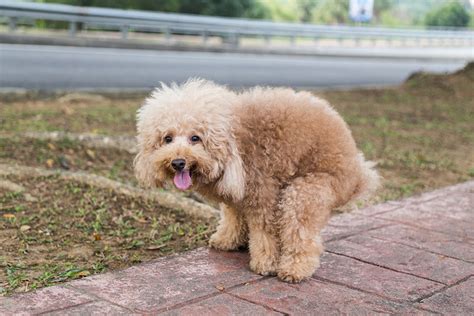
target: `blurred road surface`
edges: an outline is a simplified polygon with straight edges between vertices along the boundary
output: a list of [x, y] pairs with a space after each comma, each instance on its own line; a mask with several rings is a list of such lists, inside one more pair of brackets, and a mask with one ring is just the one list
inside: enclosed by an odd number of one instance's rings
[[422, 70], [436, 72], [452, 71], [461, 68], [465, 63], [458, 61], [361, 58], [333, 57], [309, 57], [265, 55], [231, 54], [199, 52], [181, 52], [77, 47], [0, 44], [0, 88], [42, 89], [46, 90], [61, 89], [141, 88], [148, 89], [157, 86], [159, 82], [182, 81], [193, 76], [198, 76], [236, 87], [260, 84], [269, 85], [281, 85], [297, 87], [349, 87], [399, 84], [412, 72]]

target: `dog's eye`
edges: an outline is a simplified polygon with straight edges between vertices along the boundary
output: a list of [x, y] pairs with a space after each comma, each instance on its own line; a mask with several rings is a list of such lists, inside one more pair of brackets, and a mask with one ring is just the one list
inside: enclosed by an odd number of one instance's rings
[[165, 136], [164, 139], [165, 143], [169, 144], [170, 143], [172, 142], [173, 138], [172, 137], [168, 135], [169, 136]]
[[201, 139], [199, 136], [195, 135], [194, 134], [191, 138], [191, 142], [196, 143], [194, 142], [199, 142]]

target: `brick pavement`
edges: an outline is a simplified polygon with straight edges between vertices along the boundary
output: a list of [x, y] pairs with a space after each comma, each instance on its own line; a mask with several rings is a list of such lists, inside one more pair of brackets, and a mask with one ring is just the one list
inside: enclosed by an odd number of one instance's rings
[[323, 233], [327, 248], [321, 259], [321, 266], [310, 280], [297, 285], [283, 283], [272, 277], [261, 277], [248, 271], [248, 254], [243, 252], [219, 252], [203, 248], [179, 255], [155, 260], [123, 270], [90, 277], [24, 294], [0, 298], [0, 315], [35, 314], [70, 315], [107, 314], [116, 315], [127, 314], [206, 315], [269, 315], [284, 314], [307, 315], [358, 314], [423, 314], [474, 315], [474, 180], [407, 199], [378, 205], [333, 217]]

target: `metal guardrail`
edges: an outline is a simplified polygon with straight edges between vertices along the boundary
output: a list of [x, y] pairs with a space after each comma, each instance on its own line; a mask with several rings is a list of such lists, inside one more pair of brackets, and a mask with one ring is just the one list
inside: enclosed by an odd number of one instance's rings
[[282, 37], [289, 38], [293, 44], [296, 38], [327, 39], [335, 39], [339, 40], [350, 39], [355, 41], [368, 40], [372, 41], [383, 40], [389, 43], [396, 41], [413, 41], [418, 44], [423, 40], [435, 45], [440, 44], [444, 46], [452, 44], [461, 45], [474, 45], [474, 32], [466, 29], [446, 30], [400, 29], [373, 27], [351, 26], [330, 26], [290, 23], [277, 23], [265, 21], [180, 14], [111, 9], [90, 7], [79, 7], [66, 5], [0, 0], [0, 17], [7, 18], [10, 32], [14, 32], [19, 24], [40, 20], [61, 21], [69, 23], [69, 36], [76, 36], [79, 22], [82, 27], [120, 31], [123, 39], [127, 39], [130, 31], [164, 33], [168, 39], [172, 34], [185, 34], [202, 36], [204, 44], [210, 36], [217, 36], [226, 38], [226, 42], [237, 46], [241, 37], [260, 37], [269, 42], [272, 37]]

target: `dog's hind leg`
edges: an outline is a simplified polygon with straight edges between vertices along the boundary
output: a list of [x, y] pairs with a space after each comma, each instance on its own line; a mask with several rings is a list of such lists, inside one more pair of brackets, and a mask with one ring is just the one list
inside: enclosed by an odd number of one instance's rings
[[221, 204], [221, 219], [216, 232], [211, 236], [209, 244], [212, 247], [219, 250], [234, 250], [246, 244], [248, 239], [247, 232], [247, 227], [242, 213], [224, 204]]
[[323, 247], [320, 236], [320, 232], [329, 219], [331, 208], [336, 204], [336, 194], [331, 183], [336, 179], [330, 175], [323, 173], [317, 173], [294, 179], [283, 191], [279, 206], [281, 211], [280, 228], [281, 254], [278, 269], [278, 277], [284, 281], [294, 283], [299, 282], [304, 279], [311, 276], [315, 270], [319, 265], [319, 259], [320, 255], [323, 251]]

